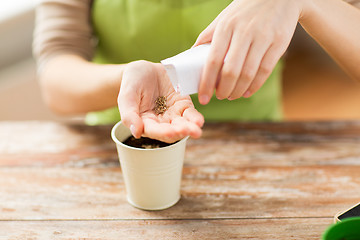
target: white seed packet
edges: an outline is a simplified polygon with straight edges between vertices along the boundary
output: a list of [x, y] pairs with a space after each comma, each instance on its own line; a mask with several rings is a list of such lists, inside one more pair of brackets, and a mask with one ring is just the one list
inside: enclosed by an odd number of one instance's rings
[[174, 88], [176, 92], [178, 92], [182, 95], [188, 95], [193, 94], [198, 92], [199, 84], [202, 71], [210, 50], [210, 44], [205, 44], [187, 50], [175, 56], [166, 59], [161, 61], [165, 68]]

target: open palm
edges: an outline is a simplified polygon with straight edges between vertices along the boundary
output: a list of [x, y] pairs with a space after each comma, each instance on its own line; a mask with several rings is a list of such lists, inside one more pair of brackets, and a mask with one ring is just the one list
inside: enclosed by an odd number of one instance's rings
[[[204, 122], [203, 116], [195, 109], [190, 96], [182, 96], [174, 90], [164, 68], [161, 64], [153, 63], [145, 61], [139, 61], [128, 64], [123, 75], [118, 101], [121, 118], [123, 123], [130, 128], [133, 135], [138, 138], [144, 136], [160, 140], [166, 142], [174, 142], [186, 136], [190, 136], [196, 138], [200, 137], [202, 132], [201, 128]], [[165, 113], [157, 114], [155, 110], [157, 98], [163, 96], [166, 100], [166, 109]]]

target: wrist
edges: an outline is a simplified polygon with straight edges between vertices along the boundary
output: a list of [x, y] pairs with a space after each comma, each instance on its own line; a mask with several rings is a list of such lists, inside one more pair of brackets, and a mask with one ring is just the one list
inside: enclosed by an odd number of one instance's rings
[[112, 92], [117, 91], [117, 94], [120, 88], [123, 74], [125, 66], [127, 65], [123, 64], [111, 64], [111, 65], [104, 66], [106, 65], [99, 65], [101, 66], [105, 67], [104, 68], [102, 72], [105, 73], [103, 78], [107, 84], [106, 85], [110, 92], [111, 91]]

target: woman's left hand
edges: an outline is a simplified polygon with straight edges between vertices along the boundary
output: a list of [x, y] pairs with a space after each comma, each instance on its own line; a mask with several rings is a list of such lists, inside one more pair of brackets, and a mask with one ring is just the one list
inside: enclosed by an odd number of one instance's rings
[[[141, 60], [129, 63], [124, 70], [118, 101], [119, 109], [122, 121], [125, 126], [129, 127], [134, 137], [139, 138], [142, 136], [160, 140], [169, 143], [179, 140], [187, 136], [198, 138], [201, 136], [202, 132], [201, 128], [204, 123], [204, 119], [201, 113], [196, 110], [189, 96], [182, 96], [175, 91], [170, 81], [162, 64], [149, 62]], [[156, 112], [156, 101], [160, 97], [166, 98], [166, 111], [160, 114]]]
[[249, 97], [259, 89], [270, 75], [276, 64], [287, 48], [290, 42], [294, 32], [302, 10], [301, 1], [297, 0], [235, 0], [226, 8], [217, 17], [199, 36], [194, 46], [211, 42], [211, 49], [206, 63], [203, 70], [199, 87], [199, 100], [201, 104], [207, 104], [216, 88], [216, 98], [233, 100], [242, 97]]

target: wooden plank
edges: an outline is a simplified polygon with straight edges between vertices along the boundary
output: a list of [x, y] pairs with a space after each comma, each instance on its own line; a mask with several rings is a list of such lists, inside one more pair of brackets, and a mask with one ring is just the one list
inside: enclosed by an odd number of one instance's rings
[[[197, 140], [189, 139], [185, 159], [185, 165], [202, 167], [212, 165], [233, 167], [246, 166], [296, 166], [319, 165], [360, 165], [359, 157], [360, 153], [360, 122], [327, 122], [322, 123], [244, 123], [210, 124], [205, 125], [203, 138]], [[52, 166], [59, 167], [113, 167], [119, 165], [115, 146], [110, 137], [111, 126], [99, 126], [95, 127], [79, 125], [66, 125], [54, 123], [34, 122], [24, 122], [14, 123], [0, 122], [0, 167], [48, 167]]]
[[10, 239], [14, 240], [33, 239], [73, 240], [76, 239], [103, 239], [112, 240], [125, 239], [130, 240], [147, 239], [151, 240], [166, 239], [227, 239], [252, 239], [267, 240], [274, 239], [278, 240], [301, 239], [319, 239], [324, 230], [331, 224], [332, 219], [324, 218], [317, 218], [303, 219], [257, 219], [227, 220], [169, 220], [165, 221], [159, 220], [96, 221], [10, 221], [0, 222], [0, 239]]
[[104, 165], [117, 163], [117, 159], [115, 146], [110, 137], [111, 126], [98, 126], [94, 127], [82, 125], [69, 125], [52, 122], [0, 122], [0, 166], [6, 167], [11, 166], [34, 166], [38, 167], [55, 166], [71, 166], [78, 167], [99, 165], [100, 164]]
[[120, 168], [0, 168], [1, 183], [0, 188], [0, 220], [59, 219], [153, 219], [248, 218], [307, 217], [330, 217], [356, 203], [360, 198], [360, 192], [353, 189], [360, 189], [360, 166], [309, 166], [287, 167], [244, 167], [232, 168], [217, 166], [207, 167], [184, 167], [182, 186], [182, 198], [178, 204], [167, 210], [156, 212], [138, 210], [130, 206], [126, 201], [126, 195]]

